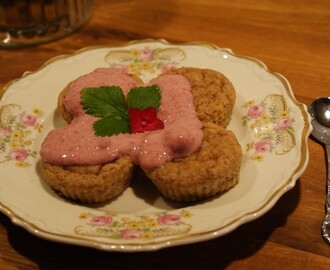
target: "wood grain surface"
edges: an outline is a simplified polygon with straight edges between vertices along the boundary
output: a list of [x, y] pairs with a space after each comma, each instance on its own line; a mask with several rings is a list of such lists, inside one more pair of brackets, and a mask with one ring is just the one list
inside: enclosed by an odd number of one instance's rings
[[[46, 60], [59, 55], [70, 54], [83, 47], [97, 45], [122, 45], [129, 41], [150, 38], [158, 39], [162, 38], [174, 43], [198, 41], [212, 43], [223, 48], [231, 48], [235, 53], [254, 57], [264, 62], [270, 70], [284, 75], [290, 82], [297, 100], [308, 105], [317, 97], [330, 95], [330, 0], [324, 0], [199, 0], [120, 0], [95, 0], [93, 15], [86, 25], [78, 31], [57, 41], [33, 47], [16, 50], [0, 50], [0, 88], [12, 80], [19, 77], [26, 71], [37, 70]], [[323, 241], [320, 228], [324, 214], [325, 188], [326, 170], [324, 148], [312, 139], [308, 140], [310, 160], [307, 169], [297, 182], [296, 186], [284, 195], [268, 213], [254, 221], [240, 227], [228, 235], [209, 241], [144, 253], [114, 253], [57, 243], [38, 238], [21, 228], [13, 224], [7, 216], [0, 214], [0, 269], [171, 269], [330, 269], [330, 247]]]

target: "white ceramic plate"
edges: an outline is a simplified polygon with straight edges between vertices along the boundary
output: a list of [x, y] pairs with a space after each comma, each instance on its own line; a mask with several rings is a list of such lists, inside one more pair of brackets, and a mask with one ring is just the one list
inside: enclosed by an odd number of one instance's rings
[[[221, 49], [213, 45], [196, 43], [174, 45], [161, 40], [146, 40], [133, 42], [121, 47], [96, 47], [83, 49], [72, 55], [58, 57], [50, 60], [35, 72], [27, 72], [20, 78], [7, 84], [1, 93], [0, 108], [0, 210], [11, 218], [14, 223], [23, 227], [35, 235], [51, 240], [96, 248], [102, 250], [127, 252], [156, 250], [161, 248], [207, 240], [226, 234], [242, 224], [255, 219], [267, 212], [284, 193], [292, 188], [307, 166], [308, 160], [307, 139], [311, 131], [310, 119], [305, 106], [297, 101], [287, 80], [280, 75], [269, 71], [264, 64], [255, 59], [236, 55], [228, 49]], [[174, 204], [163, 199], [156, 189], [140, 174], [136, 175], [131, 186], [118, 198], [106, 204], [89, 206], [76, 204], [65, 200], [52, 191], [43, 181], [40, 170], [40, 159], [38, 152], [44, 137], [52, 129], [64, 123], [55, 112], [57, 97], [60, 91], [72, 80], [99, 67], [120, 66], [138, 74], [145, 82], [170, 68], [184, 66], [208, 68], [220, 71], [231, 80], [237, 90], [237, 98], [231, 122], [228, 128], [234, 131], [243, 149], [243, 158], [240, 183], [225, 194], [191, 205]]]

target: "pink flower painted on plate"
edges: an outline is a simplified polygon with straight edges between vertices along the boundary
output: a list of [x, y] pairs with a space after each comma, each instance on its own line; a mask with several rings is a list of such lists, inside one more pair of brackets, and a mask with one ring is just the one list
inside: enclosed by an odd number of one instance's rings
[[141, 50], [140, 55], [140, 59], [144, 61], [151, 61], [153, 58], [153, 51], [149, 48], [145, 48]]
[[255, 151], [262, 153], [267, 152], [269, 152], [271, 149], [271, 142], [269, 141], [259, 141], [254, 144], [254, 147]]
[[256, 161], [260, 161], [264, 160], [265, 154], [269, 154], [282, 155], [287, 153], [296, 145], [295, 140], [295, 129], [293, 125], [296, 120], [290, 116], [290, 109], [284, 96], [276, 94], [271, 94], [267, 96], [259, 104], [254, 99], [244, 103], [242, 107], [246, 109], [246, 114], [242, 117], [243, 125], [251, 129], [255, 139], [246, 144], [247, 151], [252, 159]]
[[141, 234], [138, 230], [132, 229], [126, 229], [121, 232], [121, 238], [126, 239], [136, 239], [141, 238]]
[[287, 118], [282, 118], [277, 121], [274, 125], [274, 130], [277, 131], [282, 130], [280, 129], [286, 128], [290, 126], [291, 126], [292, 122], [292, 120], [291, 119], [286, 117]]
[[27, 151], [28, 150], [22, 149], [24, 148], [21, 148], [17, 149], [12, 149], [9, 153], [9, 155], [10, 159], [18, 161], [24, 161], [29, 155]]
[[0, 138], [4, 138], [10, 135], [12, 131], [11, 128], [7, 127], [0, 127]]
[[103, 215], [101, 216], [95, 216], [90, 220], [91, 224], [99, 226], [108, 225], [112, 223], [112, 217], [110, 216]]
[[30, 114], [24, 114], [22, 117], [21, 121], [23, 125], [28, 126], [33, 126], [35, 125], [37, 121], [36, 117]]
[[177, 223], [181, 220], [180, 216], [171, 214], [164, 214], [166, 215], [159, 216], [157, 219], [158, 223], [162, 225], [173, 225]]
[[176, 65], [173, 63], [169, 62], [167, 63], [163, 63], [161, 67], [161, 72], [164, 73], [168, 71], [172, 70], [176, 68]]
[[247, 114], [249, 117], [255, 119], [253, 118], [257, 118], [259, 117], [265, 113], [265, 109], [266, 109], [264, 106], [260, 105], [252, 105], [254, 106], [250, 106], [250, 107]]

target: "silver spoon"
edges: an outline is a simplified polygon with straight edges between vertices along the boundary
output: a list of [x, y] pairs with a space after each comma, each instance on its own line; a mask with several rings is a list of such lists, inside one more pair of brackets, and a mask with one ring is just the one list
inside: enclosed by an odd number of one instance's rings
[[309, 112], [312, 118], [313, 131], [312, 132], [313, 137], [325, 145], [327, 156], [327, 161], [328, 165], [327, 172], [327, 179], [326, 186], [327, 184], [326, 207], [326, 212], [323, 224], [322, 225], [322, 234], [327, 243], [330, 244], [330, 97], [325, 98], [320, 98], [314, 101], [309, 108]]

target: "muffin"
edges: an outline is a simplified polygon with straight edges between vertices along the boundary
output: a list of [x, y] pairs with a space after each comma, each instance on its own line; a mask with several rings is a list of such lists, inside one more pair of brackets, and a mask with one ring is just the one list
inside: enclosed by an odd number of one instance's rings
[[209, 122], [204, 124], [203, 131], [204, 135], [202, 144], [199, 150], [186, 158], [182, 158], [167, 162], [160, 167], [146, 173], [161, 193], [170, 200], [178, 202], [193, 202], [208, 198], [225, 191], [231, 188], [237, 184], [239, 180], [239, 172], [242, 155], [240, 146], [232, 132], [225, 129], [218, 125]]
[[102, 165], [84, 166], [59, 166], [44, 162], [42, 167], [44, 178], [56, 192], [65, 197], [72, 200], [85, 203], [99, 203], [107, 201], [116, 197], [119, 195], [129, 186], [133, 172], [134, 166], [131, 159], [127, 156], [124, 156], [113, 162]]
[[203, 137], [202, 144], [199, 150], [189, 156], [164, 163], [161, 167], [145, 172], [161, 193], [167, 198], [173, 201], [180, 202], [192, 202], [201, 200], [221, 193], [235, 186], [239, 180], [239, 172], [242, 156], [242, 152], [241, 147], [232, 131], [224, 129], [228, 124], [230, 120], [235, 100], [236, 93], [234, 88], [230, 81], [222, 74], [212, 70], [185, 67], [170, 72], [170, 74], [179, 74], [186, 77], [191, 85], [195, 108], [198, 116], [204, 125], [203, 130]]
[[[80, 202], [87, 203], [98, 203], [107, 201], [116, 197], [122, 193], [129, 185], [131, 180], [134, 169], [134, 165], [130, 156], [123, 156], [111, 162], [93, 165], [76, 165], [72, 164], [68, 165], [55, 164], [43, 160], [42, 165], [42, 170], [45, 181], [57, 192], [66, 198]], [[74, 118], [72, 110], [67, 108], [66, 103], [67, 94], [73, 87], [80, 87], [79, 94], [83, 87], [87, 87], [97, 86], [110, 83], [107, 80], [103, 81], [102, 76], [108, 76], [114, 72], [113, 70], [102, 69], [98, 69], [93, 72], [80, 77], [66, 86], [60, 93], [58, 97], [57, 107], [57, 111], [69, 125]], [[140, 84], [141, 80], [136, 76], [131, 74], [127, 74], [127, 79], [129, 79], [132, 86]], [[86, 81], [86, 85], [79, 85], [80, 81], [87, 78], [93, 78]], [[56, 149], [56, 145], [49, 147]]]
[[182, 67], [169, 72], [169, 74], [178, 74], [187, 78], [191, 85], [195, 108], [199, 119], [203, 122], [212, 122], [226, 128], [231, 118], [233, 108], [235, 103], [236, 93], [233, 85], [228, 78], [221, 73], [213, 70], [188, 67]]

